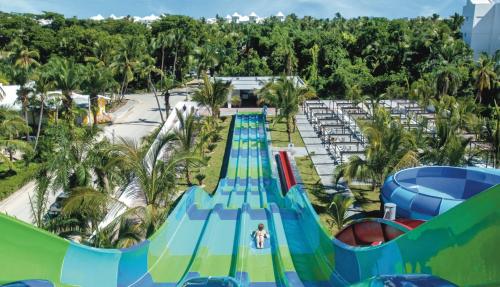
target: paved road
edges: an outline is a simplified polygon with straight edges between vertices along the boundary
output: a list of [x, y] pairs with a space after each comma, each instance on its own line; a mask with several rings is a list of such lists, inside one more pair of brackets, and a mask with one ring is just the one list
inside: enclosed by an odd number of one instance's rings
[[[161, 120], [155, 98], [152, 94], [144, 94], [140, 95], [129, 95], [125, 97], [130, 101], [121, 108], [112, 114], [114, 119], [114, 123], [104, 128], [104, 135], [112, 141], [114, 132], [115, 140], [118, 140], [118, 137], [130, 138], [138, 141], [143, 137], [147, 135], [153, 130], [161, 125]], [[19, 190], [4, 200], [0, 202], [0, 212], [6, 213], [28, 223], [32, 223], [30, 201], [30, 199], [33, 195], [35, 186], [34, 182], [30, 182]], [[50, 194], [48, 202], [48, 207], [55, 201], [56, 195]], [[183, 97], [176, 97], [170, 100], [172, 105], [185, 98]], [[163, 106], [162, 112], [165, 113], [163, 100], [159, 103]]]
[[[143, 94], [139, 95], [129, 95], [125, 97], [129, 100], [126, 104], [113, 114], [113, 123], [104, 128], [104, 134], [108, 139], [113, 140], [113, 133], [114, 135], [115, 143], [119, 137], [133, 139], [138, 141], [147, 135], [161, 124], [161, 118], [155, 98], [152, 94]], [[160, 103], [162, 107], [161, 111], [165, 117], [164, 101], [160, 98]]]
[[[7, 198], [0, 202], [0, 211], [16, 218], [25, 222], [32, 223], [32, 214], [31, 209], [30, 200], [33, 196], [35, 187], [35, 182], [30, 182], [24, 186], [20, 189]], [[51, 193], [48, 198], [48, 202], [52, 203], [55, 202], [56, 195]]]

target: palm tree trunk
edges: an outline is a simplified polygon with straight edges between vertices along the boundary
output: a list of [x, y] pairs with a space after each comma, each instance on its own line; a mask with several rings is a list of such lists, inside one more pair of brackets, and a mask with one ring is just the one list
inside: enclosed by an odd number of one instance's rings
[[[10, 147], [8, 147], [7, 150], [9, 155], [9, 159], [11, 163], [13, 162], [13, 149]], [[9, 171], [13, 170], [12, 169], [12, 165], [13, 164], [9, 164]], [[8, 138], [12, 141], [13, 140], [13, 136], [11, 136]]]
[[170, 106], [169, 101], [170, 95], [168, 90], [165, 92], [164, 93], [165, 109], [166, 109], [165, 113], [167, 120], [169, 116]]
[[166, 47], [162, 46], [161, 53], [161, 68], [160, 66], [161, 72], [162, 70], [161, 76], [160, 91], [164, 92], [163, 91], [164, 72], [164, 64], [165, 52], [165, 48]]
[[41, 100], [41, 104], [39, 118], [38, 126], [37, 131], [34, 148], [36, 150], [40, 134], [42, 119], [43, 119], [44, 103], [44, 96], [42, 96]]
[[120, 90], [120, 99], [119, 101], [121, 102], [123, 100], [125, 92], [126, 86], [125, 88], [126, 84], [126, 79], [124, 76], [124, 78], [121, 85]]
[[[25, 120], [27, 126], [29, 126], [28, 113], [27, 105], [23, 103], [24, 116]], [[29, 142], [29, 130], [27, 130], [26, 133], [26, 141]]]
[[177, 47], [176, 49], [174, 58], [173, 69], [173, 75], [174, 79], [178, 78], [176, 76], [176, 67], [178, 54]]
[[157, 104], [161, 119], [162, 123], [164, 123], [165, 122], [162, 111], [161, 112], [161, 107], [160, 102], [158, 98], [156, 89], [153, 84], [151, 78], [151, 74], [149, 74], [148, 77], [148, 84], [150, 85], [151, 89], [152, 90], [156, 100]]
[[482, 91], [479, 89], [477, 93], [476, 98], [481, 105], [482, 102]]
[[191, 186], [192, 184], [190, 180], [190, 172], [188, 163], [186, 162], [185, 170], [186, 182], [188, 186]]
[[288, 142], [290, 143], [292, 142], [291, 137], [291, 130], [290, 123], [290, 119], [287, 119], [287, 123], [286, 124], [287, 128]]

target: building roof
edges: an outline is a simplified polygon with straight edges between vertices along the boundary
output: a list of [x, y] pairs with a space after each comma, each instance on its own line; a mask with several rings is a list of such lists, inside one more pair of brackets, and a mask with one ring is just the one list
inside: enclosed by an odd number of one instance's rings
[[[264, 76], [262, 77], [216, 77], [217, 80], [227, 81], [231, 81], [234, 90], [258, 90], [262, 88], [266, 84], [278, 78], [276, 77]], [[305, 85], [301, 78], [297, 76], [290, 77], [296, 84], [301, 86]]]
[[277, 13], [276, 16], [277, 17], [284, 17], [285, 16], [281, 11]]
[[100, 21], [106, 19], [100, 14], [98, 14], [98, 15], [90, 17], [90, 20]]

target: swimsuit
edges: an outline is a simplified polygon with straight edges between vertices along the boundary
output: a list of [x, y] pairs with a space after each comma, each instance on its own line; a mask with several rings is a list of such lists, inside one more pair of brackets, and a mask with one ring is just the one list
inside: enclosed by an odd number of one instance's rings
[[259, 229], [257, 232], [256, 230], [256, 236], [257, 238], [262, 240], [267, 236], [267, 232], [264, 230], [260, 231]]

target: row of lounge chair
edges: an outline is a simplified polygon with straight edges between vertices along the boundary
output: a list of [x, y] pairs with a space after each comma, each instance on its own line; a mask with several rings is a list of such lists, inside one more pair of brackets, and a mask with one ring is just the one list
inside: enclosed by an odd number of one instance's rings
[[346, 161], [354, 154], [364, 158], [364, 150], [366, 145], [366, 141], [356, 123], [356, 119], [369, 117], [368, 113], [351, 102], [345, 101], [336, 101], [332, 102], [328, 105], [325, 101], [317, 100], [306, 101], [303, 106], [304, 111], [309, 121], [318, 135], [326, 149], [335, 163], [340, 164]]

